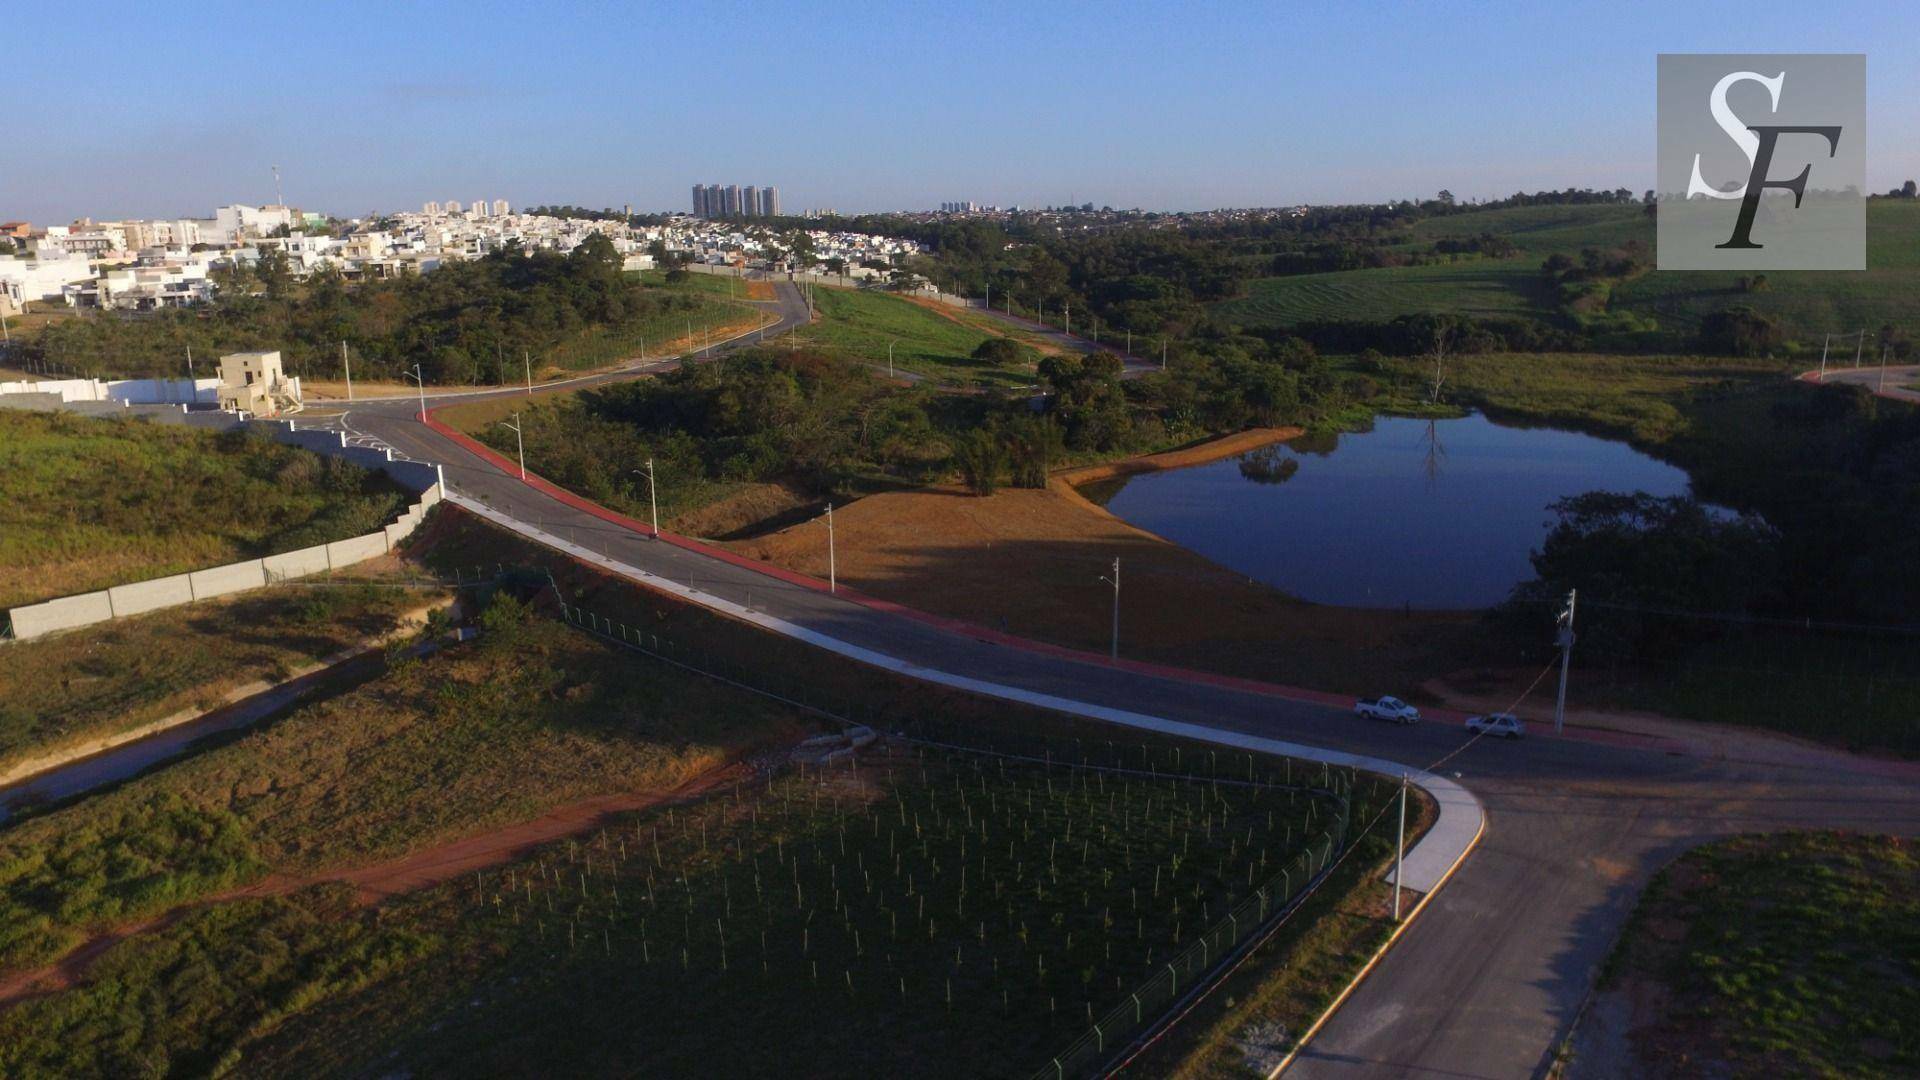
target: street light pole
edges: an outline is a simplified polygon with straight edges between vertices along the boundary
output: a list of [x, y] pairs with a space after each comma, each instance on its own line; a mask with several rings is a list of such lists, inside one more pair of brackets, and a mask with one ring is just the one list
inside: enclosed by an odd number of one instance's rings
[[1577, 594], [1577, 590], [1569, 590], [1566, 606], [1557, 618], [1558, 629], [1557, 642], [1562, 652], [1559, 684], [1555, 708], [1555, 733], [1563, 733], [1564, 714], [1571, 650], [1575, 641], [1574, 622]]
[[530, 351], [523, 349], [523, 364], [525, 368], [525, 373], [527, 388], [527, 393], [530, 397], [533, 391], [531, 379], [530, 360]]
[[351, 379], [350, 363], [347, 343], [342, 339], [341, 350], [347, 397], [349, 402], [353, 401], [353, 393]]
[[659, 540], [659, 530], [657, 508], [657, 500], [653, 458], [647, 458], [644, 470], [633, 470], [633, 472], [645, 475], [649, 483], [649, 493], [650, 515], [652, 530], [651, 539]]
[[825, 519], [829, 536], [829, 577], [830, 593], [837, 593], [837, 568], [833, 514], [833, 507], [830, 501], [826, 505]]
[[424, 396], [424, 380], [420, 364], [415, 363], [413, 373], [402, 373], [415, 378], [419, 392], [419, 408], [418, 419], [424, 424], [427, 419]]
[[895, 341], [890, 339], [888, 347], [888, 369], [890, 378], [894, 376], [894, 351]]
[[1393, 914], [1393, 918], [1396, 923], [1401, 920], [1401, 894], [1403, 877], [1408, 778], [1407, 774], [1403, 772], [1400, 788], [1400, 798], [1398, 836], [1396, 849]]
[[511, 423], [503, 421], [495, 422], [500, 426], [506, 426], [516, 432], [516, 443], [519, 461], [519, 475], [523, 482], [526, 478], [526, 473], [524, 457], [524, 446], [521, 427], [518, 418], [520, 412], [516, 411], [512, 414], [514, 419]]
[[1823, 348], [1820, 371], [1820, 377], [1823, 381], [1826, 372], [1828, 357], [1828, 353], [1831, 341], [1831, 333], [1827, 333], [1823, 339]]
[[1120, 560], [1117, 556], [1112, 562], [1112, 577], [1101, 576], [1100, 580], [1111, 584], [1113, 592], [1111, 624], [1110, 658], [1117, 661], [1118, 655], [1120, 609]]

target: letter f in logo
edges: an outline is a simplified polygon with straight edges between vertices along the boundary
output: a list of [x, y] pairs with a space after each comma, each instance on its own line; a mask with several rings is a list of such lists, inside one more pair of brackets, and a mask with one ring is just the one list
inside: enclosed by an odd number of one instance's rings
[[1770, 78], [1749, 70], [1724, 75], [1715, 85], [1710, 96], [1710, 112], [1721, 129], [1736, 143], [1750, 162], [1749, 180], [1738, 190], [1722, 192], [1709, 185], [1701, 174], [1699, 153], [1695, 155], [1687, 196], [1703, 195], [1716, 199], [1742, 199], [1742, 204], [1731, 239], [1715, 247], [1719, 249], [1759, 249], [1764, 246], [1751, 240], [1751, 231], [1762, 191], [1770, 187], [1794, 192], [1796, 210], [1801, 205], [1811, 170], [1811, 163], [1791, 180], [1773, 180], [1767, 176], [1778, 137], [1783, 134], [1821, 135], [1829, 142], [1829, 157], [1836, 155], [1841, 126], [1742, 125], [1726, 101], [1729, 88], [1740, 81], [1755, 81], [1768, 88], [1773, 112], [1777, 112], [1785, 72]]

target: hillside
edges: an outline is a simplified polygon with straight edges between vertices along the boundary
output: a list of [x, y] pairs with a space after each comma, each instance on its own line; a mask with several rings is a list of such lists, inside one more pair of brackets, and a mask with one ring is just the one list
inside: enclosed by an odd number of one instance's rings
[[[1491, 233], [1513, 242], [1520, 253], [1500, 260], [1465, 255], [1454, 263], [1258, 278], [1248, 283], [1247, 296], [1213, 305], [1217, 320], [1252, 330], [1289, 328], [1317, 322], [1385, 322], [1404, 315], [1441, 312], [1479, 316], [1524, 316], [1550, 323], [1562, 319], [1553, 289], [1541, 278], [1540, 263], [1553, 254], [1577, 255], [1583, 248], [1614, 249], [1635, 240], [1653, 249], [1654, 223], [1637, 205], [1526, 206], [1424, 220], [1412, 228], [1413, 239], [1394, 250], [1420, 250], [1438, 239]], [[1781, 321], [1786, 337], [1817, 349], [1824, 333], [1913, 323], [1920, 313], [1920, 202], [1877, 200], [1868, 205], [1868, 270], [1863, 273], [1783, 272], [1769, 274], [1766, 292], [1742, 292], [1739, 274], [1652, 271], [1616, 286], [1609, 310], [1652, 320], [1665, 335], [1689, 339], [1707, 314], [1742, 304]]]
[[350, 537], [377, 529], [406, 505], [403, 493], [383, 477], [346, 462], [247, 435], [69, 415], [0, 411], [0, 608], [251, 558]]

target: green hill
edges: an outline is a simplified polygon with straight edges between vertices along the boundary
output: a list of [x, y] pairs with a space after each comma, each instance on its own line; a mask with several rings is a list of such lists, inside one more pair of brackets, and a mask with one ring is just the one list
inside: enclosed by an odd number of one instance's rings
[[[1413, 240], [1394, 246], [1401, 251], [1427, 250], [1436, 239], [1491, 233], [1509, 239], [1521, 253], [1505, 260], [1463, 256], [1459, 262], [1265, 278], [1250, 281], [1247, 296], [1215, 305], [1214, 314], [1222, 322], [1251, 329], [1278, 329], [1316, 322], [1386, 322], [1403, 315], [1442, 312], [1481, 316], [1527, 316], [1549, 322], [1564, 318], [1553, 290], [1542, 280], [1539, 263], [1552, 254], [1576, 255], [1584, 248], [1613, 249], [1635, 239], [1653, 248], [1654, 223], [1637, 205], [1524, 206], [1420, 221], [1412, 230]], [[1743, 292], [1737, 273], [1652, 271], [1615, 287], [1610, 310], [1653, 319], [1663, 333], [1689, 338], [1707, 314], [1736, 305], [1750, 306], [1781, 321], [1789, 338], [1817, 347], [1824, 332], [1920, 323], [1920, 201], [1876, 200], [1868, 204], [1868, 270], [1864, 272], [1780, 272], [1769, 274], [1766, 291]]]

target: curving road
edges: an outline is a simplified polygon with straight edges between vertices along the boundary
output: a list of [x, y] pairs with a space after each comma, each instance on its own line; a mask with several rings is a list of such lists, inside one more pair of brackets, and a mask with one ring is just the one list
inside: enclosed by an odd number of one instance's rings
[[[1641, 887], [1663, 862], [1703, 840], [1738, 832], [1793, 827], [1833, 827], [1920, 833], [1920, 770], [1738, 733], [1687, 742], [1604, 736], [1464, 745], [1462, 730], [1435, 722], [1407, 728], [1359, 723], [1342, 709], [1208, 681], [1116, 668], [1096, 660], [1014, 647], [839, 597], [680, 546], [656, 542], [513, 477], [458, 442], [416, 420], [414, 398], [357, 403], [337, 421], [343, 429], [419, 460], [440, 463], [451, 489], [526, 524], [649, 573], [915, 666], [1119, 710], [1386, 759], [1418, 770], [1460, 749], [1444, 768], [1480, 798], [1487, 816], [1486, 835], [1458, 872], [1288, 1070], [1290, 1076], [1393, 1077], [1528, 1077], [1543, 1073], [1579, 1011], [1595, 973]], [[768, 337], [805, 321], [805, 302], [783, 281]], [[630, 370], [574, 381], [583, 385], [635, 376]]]
[[1834, 367], [1823, 376], [1811, 375], [1810, 381], [1830, 383], [1847, 383], [1864, 386], [1880, 396], [1920, 404], [1920, 366], [1906, 365], [1902, 366], [1846, 368]]

